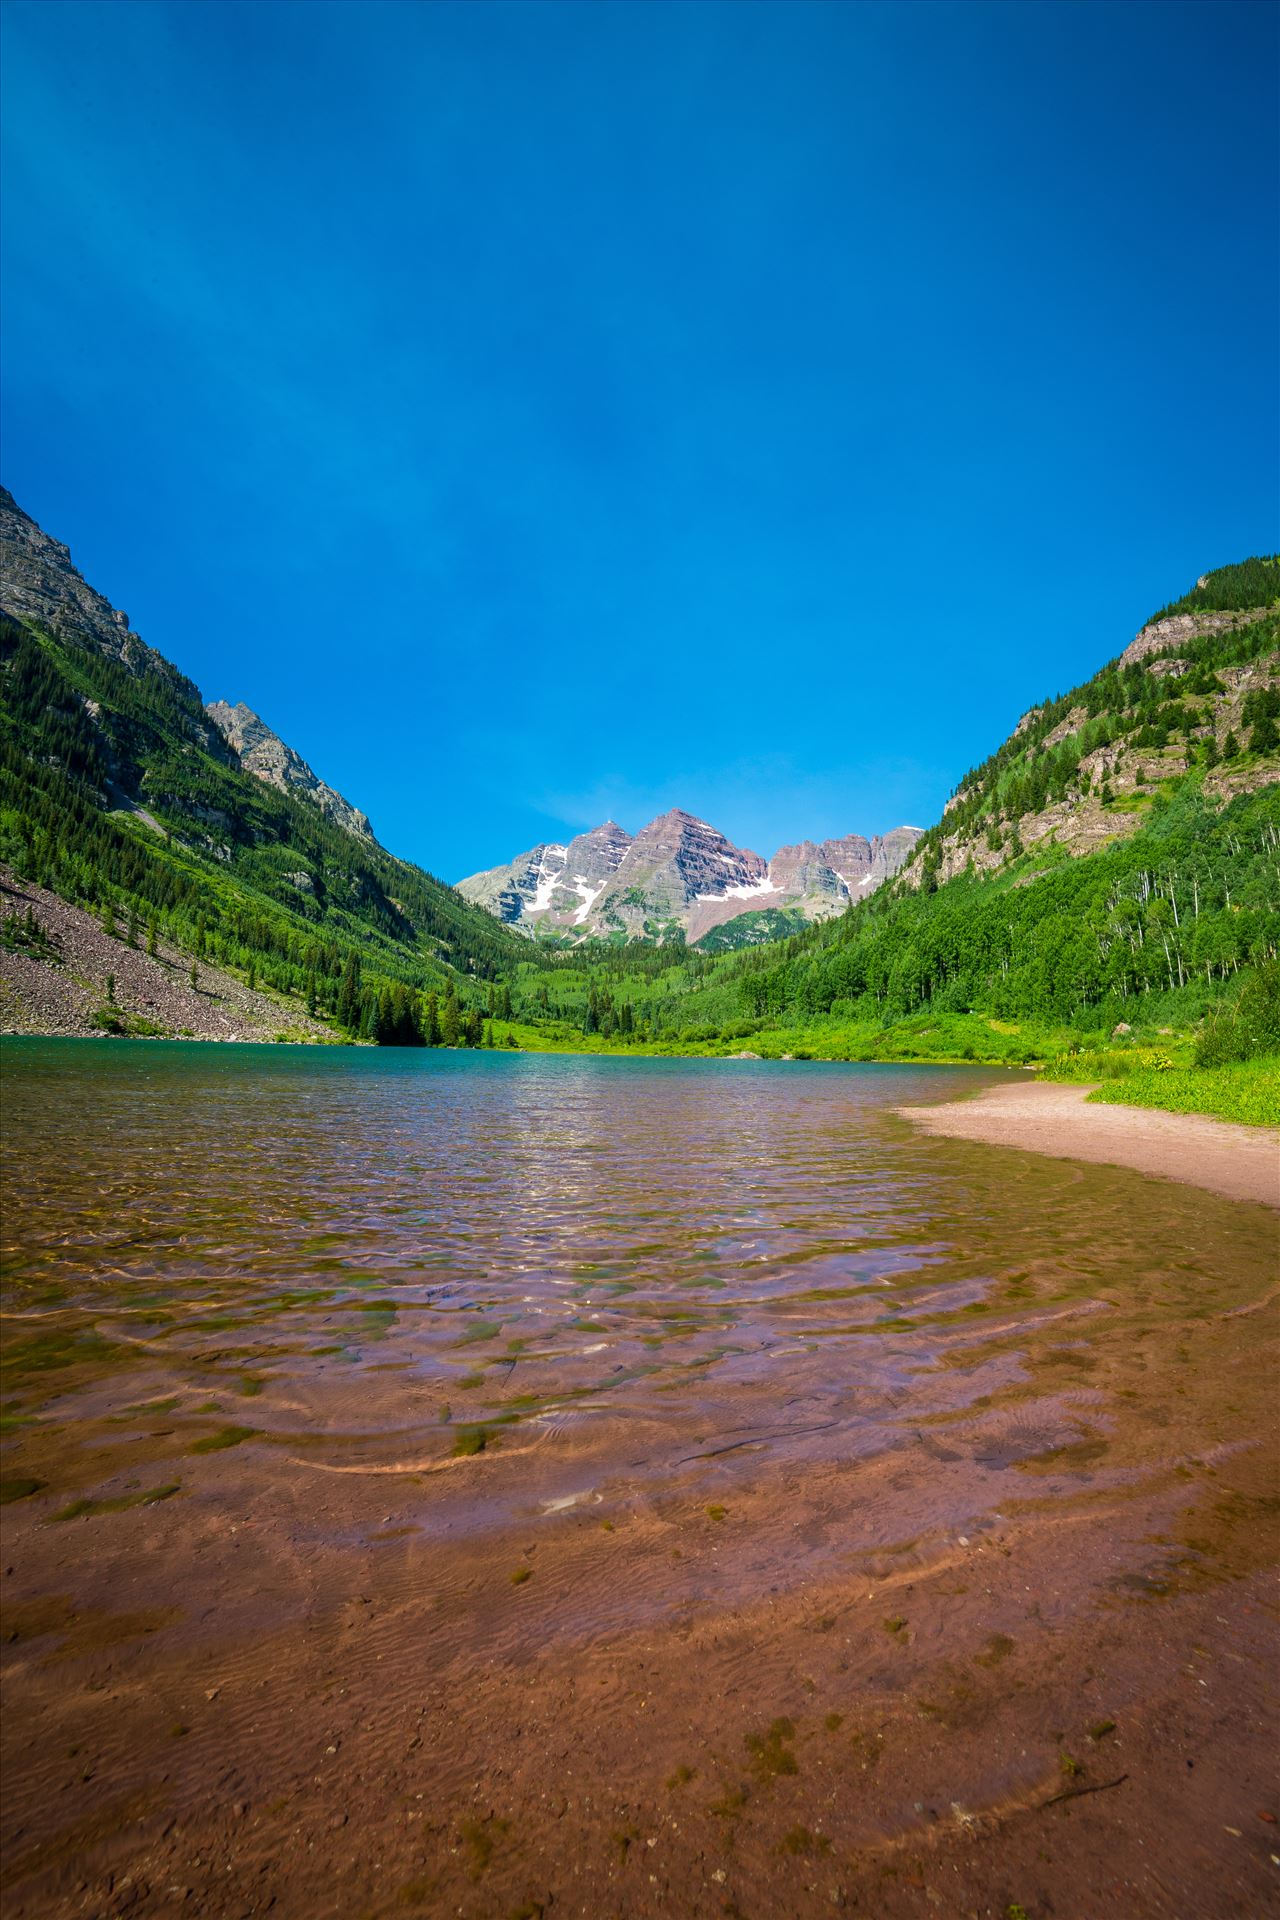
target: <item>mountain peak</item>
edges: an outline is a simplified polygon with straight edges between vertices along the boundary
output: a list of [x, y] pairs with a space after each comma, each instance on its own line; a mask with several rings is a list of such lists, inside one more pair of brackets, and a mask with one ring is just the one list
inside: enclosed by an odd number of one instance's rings
[[530, 933], [543, 929], [576, 939], [595, 937], [668, 941], [682, 937], [692, 945], [714, 929], [746, 913], [783, 909], [813, 920], [837, 912], [898, 870], [918, 835], [903, 827], [871, 840], [855, 835], [819, 844], [809, 840], [781, 849], [771, 862], [735, 845], [706, 821], [677, 806], [651, 820], [633, 837], [611, 820], [575, 838], [567, 847], [543, 845], [507, 864], [460, 880], [457, 890], [508, 923]]
[[0, 486], [0, 539], [4, 560], [0, 607], [20, 620], [33, 622], [42, 629], [93, 648], [134, 674], [156, 672], [189, 690], [191, 683], [132, 631], [129, 616], [89, 585], [72, 561], [69, 548], [44, 532], [6, 488]]
[[205, 710], [248, 773], [279, 790], [303, 795], [319, 808], [334, 823], [366, 840], [376, 840], [367, 815], [317, 776], [301, 756], [284, 742], [246, 703], [206, 702]]

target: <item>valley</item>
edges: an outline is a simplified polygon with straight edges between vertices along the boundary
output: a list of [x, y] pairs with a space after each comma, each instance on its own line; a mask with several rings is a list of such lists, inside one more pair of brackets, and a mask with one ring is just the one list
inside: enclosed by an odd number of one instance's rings
[[[987, 1062], [1038, 1069], [1248, 1121], [1279, 1114], [1280, 989], [1273, 987], [1280, 944], [1280, 567], [1261, 558], [1218, 569], [1157, 615], [1086, 683], [1033, 707], [988, 760], [965, 775], [934, 826], [783, 847], [767, 862], [679, 808], [631, 834], [614, 821], [449, 887], [381, 847], [363, 810], [331, 787], [246, 704], [211, 703], [80, 577], [67, 552], [5, 495], [0, 501], [0, 857], [12, 875], [0, 959], [0, 1025], [11, 1032], [187, 1033], [565, 1052]], [[219, 1002], [156, 998], [125, 952], [158, 942], [173, 975], [191, 965], [223, 983]], [[42, 899], [93, 923], [70, 968]]]

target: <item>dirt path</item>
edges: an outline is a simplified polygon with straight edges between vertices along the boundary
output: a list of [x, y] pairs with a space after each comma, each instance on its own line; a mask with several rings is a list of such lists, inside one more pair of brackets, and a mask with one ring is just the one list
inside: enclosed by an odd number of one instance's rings
[[1192, 1184], [1234, 1200], [1250, 1200], [1280, 1209], [1280, 1140], [1274, 1130], [1237, 1125], [1202, 1116], [1088, 1103], [1089, 1087], [1032, 1082], [989, 1089], [970, 1099], [899, 1112], [931, 1133], [1054, 1156], [1127, 1167], [1143, 1173]]

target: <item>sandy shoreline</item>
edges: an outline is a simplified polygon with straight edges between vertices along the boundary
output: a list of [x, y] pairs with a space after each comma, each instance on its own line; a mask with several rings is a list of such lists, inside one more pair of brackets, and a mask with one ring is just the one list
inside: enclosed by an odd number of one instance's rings
[[1205, 1116], [1168, 1113], [1152, 1109], [1088, 1103], [1090, 1087], [1030, 1082], [988, 1089], [972, 1098], [925, 1107], [903, 1107], [898, 1112], [930, 1133], [1065, 1158], [1122, 1166], [1150, 1175], [1191, 1184], [1233, 1200], [1248, 1200], [1280, 1209], [1280, 1145], [1274, 1130], [1231, 1124]]

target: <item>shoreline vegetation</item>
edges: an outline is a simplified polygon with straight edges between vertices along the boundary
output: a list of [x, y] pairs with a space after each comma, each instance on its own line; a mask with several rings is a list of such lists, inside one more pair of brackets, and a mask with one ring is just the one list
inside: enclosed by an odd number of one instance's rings
[[[423, 1023], [439, 1045], [546, 1054], [634, 1058], [704, 1058], [1020, 1069], [1044, 1082], [1085, 1087], [1089, 1103], [1197, 1115], [1254, 1127], [1280, 1127], [1280, 964], [1271, 962], [1243, 972], [1234, 998], [1220, 1003], [1196, 1026], [1164, 1024], [1168, 996], [1157, 996], [1150, 1017], [1095, 1030], [980, 1012], [946, 1013], [927, 1011], [875, 1022], [830, 1014], [799, 1022], [759, 1018], [727, 1022], [717, 1029], [667, 1031], [654, 1038], [612, 1022], [584, 1020], [519, 1018], [508, 987], [489, 991], [491, 1006], [463, 1015], [436, 995], [425, 996]], [[260, 981], [253, 970], [190, 955], [167, 941], [153, 941], [125, 919], [93, 915], [11, 872], [0, 872], [0, 1037], [113, 1037], [346, 1046], [375, 1044], [340, 1027], [336, 1017]]]

